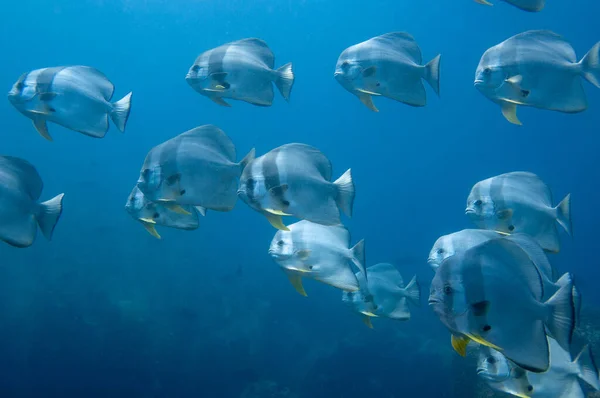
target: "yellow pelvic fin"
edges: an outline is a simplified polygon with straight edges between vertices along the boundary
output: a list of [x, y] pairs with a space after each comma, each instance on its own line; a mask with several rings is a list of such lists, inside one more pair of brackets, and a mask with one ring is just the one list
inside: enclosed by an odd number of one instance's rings
[[494, 349], [498, 351], [502, 351], [502, 348], [499, 347], [491, 343], [479, 336], [471, 334], [466, 334], [469, 338], [476, 342], [480, 344]]
[[174, 203], [165, 204], [165, 206], [170, 210], [178, 214], [187, 215], [191, 215], [191, 213], [179, 205]]
[[379, 112], [379, 111], [375, 106], [370, 95], [363, 93], [362, 93], [358, 96], [362, 103], [366, 106], [371, 110], [375, 112]]
[[279, 230], [287, 231], [291, 231], [283, 223], [280, 215], [276, 215], [269, 213], [263, 213], [271, 225], [275, 228]]
[[501, 235], [506, 236], [510, 236], [510, 233], [508, 233], [500, 231], [495, 230], [493, 231]]
[[161, 239], [161, 237], [156, 230], [154, 224], [143, 223], [144, 227], [147, 231], [149, 233], [154, 237], [158, 239]]
[[287, 276], [295, 290], [301, 295], [306, 297], [308, 295], [307, 294], [304, 289], [301, 276], [294, 273], [288, 272], [286, 272]]
[[475, 2], [480, 4], [489, 6], [493, 6], [494, 5], [486, 0], [475, 0]]
[[363, 324], [364, 323], [368, 328], [372, 329], [374, 328], [372, 323], [371, 321], [371, 317], [370, 317], [366, 315], [362, 317]]
[[143, 223], [152, 224], [156, 224], [156, 221], [152, 219], [146, 218], [141, 218], [138, 220], [145, 222]]
[[358, 91], [365, 94], [371, 95], [380, 96], [381, 94], [366, 90], [362, 89], [357, 89], [357, 91]]
[[466, 356], [466, 352], [467, 346], [470, 340], [468, 337], [451, 335], [451, 343], [453, 348], [460, 356], [464, 357]]
[[513, 103], [504, 102], [502, 105], [502, 113], [505, 118], [511, 123], [517, 125], [522, 125], [521, 121], [518, 119], [517, 114], [517, 105]]
[[290, 216], [292, 215], [279, 210], [267, 208], [268, 209], [263, 209], [266, 211], [272, 214], [282, 216]]
[[365, 311], [361, 311], [361, 313], [368, 317], [377, 317], [377, 315], [376, 315], [371, 312]]

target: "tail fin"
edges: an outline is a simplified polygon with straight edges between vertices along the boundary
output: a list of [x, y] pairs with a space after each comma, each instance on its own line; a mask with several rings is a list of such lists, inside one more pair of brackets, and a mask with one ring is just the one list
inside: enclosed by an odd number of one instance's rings
[[286, 101], [290, 100], [291, 91], [294, 83], [295, 78], [292, 67], [292, 62], [284, 65], [277, 69], [278, 75], [277, 79], [275, 80], [275, 84]]
[[113, 106], [112, 112], [110, 114], [111, 118], [118, 129], [122, 132], [124, 132], [128, 119], [130, 113], [131, 105], [131, 101], [132, 93], [129, 93], [124, 97], [120, 100], [112, 104]]
[[438, 55], [427, 64], [425, 65], [424, 78], [430, 85], [434, 90], [439, 97], [440, 93], [440, 63], [441, 55]]
[[576, 364], [579, 372], [579, 377], [591, 386], [596, 390], [600, 390], [600, 379], [597, 367], [596, 366], [592, 351], [587, 344], [572, 362]]
[[549, 309], [549, 314], [546, 325], [552, 336], [566, 352], [570, 350], [575, 323], [575, 311], [573, 303], [572, 286], [573, 285], [569, 284], [560, 288], [545, 304]]
[[573, 304], [575, 313], [575, 324], [577, 325], [579, 324], [581, 308], [582, 306], [582, 301], [581, 294], [578, 288], [574, 285], [572, 287]]
[[356, 244], [351, 250], [351, 260], [365, 277], [366, 281], [368, 278], [365, 265], [365, 243], [364, 239]]
[[579, 63], [581, 66], [582, 73], [584, 78], [597, 87], [600, 88], [600, 42], [595, 44]]
[[420, 307], [421, 303], [420, 304], [421, 298], [421, 289], [419, 284], [415, 275], [407, 285], [404, 289], [405, 295], [408, 300], [413, 304]]
[[39, 204], [40, 207], [36, 218], [39, 226], [46, 239], [51, 240], [54, 229], [62, 213], [62, 201], [65, 194], [60, 194], [55, 197], [45, 202]]
[[556, 208], [557, 221], [566, 231], [570, 235], [572, 235], [572, 228], [571, 211], [570, 194], [568, 194], [559, 204]]
[[338, 194], [336, 198], [337, 204], [345, 214], [351, 217], [352, 215], [353, 204], [355, 195], [355, 189], [354, 184], [352, 178], [351, 169], [348, 169], [342, 176], [337, 179], [334, 183], [338, 190]]
[[255, 158], [255, 148], [252, 148], [250, 151], [239, 163], [241, 168], [240, 172], [243, 172], [244, 168]]

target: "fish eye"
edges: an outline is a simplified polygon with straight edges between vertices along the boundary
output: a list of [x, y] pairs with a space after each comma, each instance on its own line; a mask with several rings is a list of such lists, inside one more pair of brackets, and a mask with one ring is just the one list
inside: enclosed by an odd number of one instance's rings
[[252, 190], [254, 189], [255, 181], [254, 179], [250, 178], [249, 178], [246, 183], [246, 185], [248, 190]]
[[20, 90], [24, 88], [24, 84], [23, 82], [19, 82], [15, 85], [16, 89]]
[[479, 199], [475, 201], [474, 204], [476, 206], [481, 206], [483, 202], [481, 202], [483, 201]]
[[277, 243], [278, 246], [282, 246], [284, 245], [284, 241], [283, 240], [279, 240]]
[[444, 249], [441, 248], [437, 250], [437, 254], [441, 255], [442, 254], [444, 253]]
[[198, 72], [200, 70], [200, 66], [199, 65], [195, 65], [190, 69], [194, 72]]
[[444, 293], [447, 295], [449, 295], [453, 293], [453, 290], [451, 286], [447, 285], [445, 285], [444, 288]]
[[491, 364], [495, 364], [496, 363], [496, 359], [493, 357], [488, 357], [487, 360], [487, 362]]
[[484, 69], [483, 72], [486, 76], [487, 75], [491, 74], [492, 70], [491, 72], [491, 68], [488, 67]]

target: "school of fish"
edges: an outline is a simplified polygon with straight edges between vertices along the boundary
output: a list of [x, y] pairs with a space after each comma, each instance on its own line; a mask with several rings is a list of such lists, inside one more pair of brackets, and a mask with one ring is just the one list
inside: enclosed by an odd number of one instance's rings
[[[477, 229], [465, 229], [438, 238], [427, 257], [434, 274], [427, 303], [449, 332], [450, 344], [463, 357], [471, 346], [477, 353], [477, 374], [493, 389], [520, 397], [584, 397], [581, 380], [593, 389], [600, 390], [600, 379], [590, 347], [584, 346], [572, 357], [573, 334], [578, 322], [582, 299], [570, 273], [559, 274], [548, 257], [560, 251], [560, 230], [572, 235], [570, 194], [556, 204], [548, 186], [535, 174], [518, 170], [476, 182], [467, 197], [465, 213]], [[421, 301], [421, 284], [414, 276], [407, 284], [396, 266], [387, 262], [367, 266], [364, 239], [353, 243], [349, 230], [343, 226], [342, 215], [352, 217], [356, 189], [350, 169], [334, 177], [332, 162], [318, 149], [302, 143], [288, 143], [257, 156], [253, 148], [241, 159], [231, 139], [218, 126], [204, 125], [176, 135], [151, 149], [142, 163], [139, 177], [126, 201], [125, 210], [155, 238], [162, 239], [156, 227], [195, 230], [203, 216], [232, 211], [239, 199], [262, 216], [276, 229], [267, 252], [299, 294], [308, 296], [302, 281], [308, 278], [340, 290], [342, 302], [371, 329], [373, 317], [407, 321]], [[490, 47], [482, 56], [475, 74], [474, 87], [498, 106], [507, 122], [522, 125], [517, 113], [519, 105], [573, 114], [588, 109], [583, 81], [600, 88], [600, 41], [578, 60], [574, 49], [563, 37], [546, 29], [518, 34]], [[34, 129], [45, 139], [52, 140], [47, 122], [96, 138], [104, 138], [111, 122], [124, 133], [131, 110], [132, 92], [114, 101], [115, 86], [103, 73], [89, 66], [59, 66], [28, 71], [19, 77], [8, 94], [9, 103], [32, 122]], [[425, 63], [416, 40], [406, 32], [390, 32], [350, 46], [339, 55], [333, 78], [347, 91], [356, 96], [370, 111], [379, 112], [373, 98], [384, 97], [415, 107], [427, 106], [426, 82], [436, 95], [440, 94], [440, 54]], [[295, 79], [292, 62], [276, 68], [275, 56], [263, 39], [246, 38], [203, 51], [195, 60], [184, 79], [191, 88], [220, 106], [229, 107], [232, 99], [263, 107], [272, 106], [276, 90], [289, 102]], [[63, 210], [63, 193], [40, 203], [43, 182], [35, 167], [24, 159], [0, 155], [0, 239], [15, 247], [32, 246], [38, 229], [50, 240]], [[503, 0], [513, 6], [530, 13], [544, 10], [546, 0]], [[492, 5], [488, 0], [474, 0], [479, 4]], [[284, 222], [291, 216], [296, 222]]]

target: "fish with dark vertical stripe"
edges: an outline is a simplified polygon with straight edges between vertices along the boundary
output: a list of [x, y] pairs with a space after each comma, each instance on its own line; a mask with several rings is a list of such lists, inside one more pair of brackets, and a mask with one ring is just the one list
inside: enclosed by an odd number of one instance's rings
[[527, 172], [512, 172], [493, 177], [479, 182], [474, 185], [469, 195], [465, 212], [478, 227], [496, 231], [506, 234], [523, 233], [530, 235], [547, 251], [556, 252], [560, 251], [560, 242], [556, 226], [557, 222], [568, 234], [572, 234], [571, 209], [570, 195], [566, 196], [557, 206], [553, 206], [551, 190], [537, 175]]
[[446, 259], [437, 270], [431, 285], [429, 303], [442, 322], [451, 331], [453, 347], [464, 356], [467, 341], [473, 341], [500, 351], [508, 358], [526, 370], [539, 373], [548, 370], [550, 363], [549, 350], [546, 337], [549, 333], [565, 350], [569, 350], [575, 325], [575, 310], [573, 302], [572, 282], [560, 287], [549, 299], [545, 300], [543, 276], [527, 253], [515, 242], [505, 237], [491, 240]]
[[332, 166], [327, 157], [316, 148], [303, 144], [294, 143], [284, 145], [273, 150], [249, 163], [242, 174], [238, 194], [242, 200], [255, 210], [265, 215], [271, 224], [278, 229], [287, 230], [280, 217], [291, 216], [325, 225], [340, 225], [340, 209], [347, 215], [351, 217], [355, 191], [350, 168], [337, 181], [331, 182]]
[[74, 131], [96, 138], [104, 137], [109, 128], [109, 117], [120, 131], [124, 132], [130, 113], [132, 92], [116, 102], [111, 102], [115, 88], [111, 81], [101, 72], [93, 68], [85, 66], [68, 66], [39, 69], [23, 74], [13, 86], [12, 90], [8, 93], [8, 98], [12, 105], [24, 115], [32, 120], [35, 128], [41, 136], [48, 140], [52, 140], [48, 130], [47, 122], [52, 122]]
[[172, 210], [184, 214], [189, 213], [181, 206], [190, 205], [223, 212], [232, 210], [237, 200], [236, 192], [238, 184], [238, 179], [244, 168], [254, 157], [254, 148], [240, 161], [236, 163], [236, 149], [230, 138], [217, 126], [205, 125], [185, 132], [151, 149], [147, 155], [141, 170], [137, 186], [150, 201], [160, 202]]
[[161, 202], [153, 202], [147, 199], [136, 185], [132, 191], [126, 202], [125, 209], [134, 219], [138, 220], [151, 235], [158, 239], [162, 239], [156, 230], [155, 225], [184, 230], [194, 230], [198, 228], [199, 224], [199, 220], [198, 213], [205, 216], [205, 209], [202, 207], [186, 206], [182, 206], [183, 212], [178, 213], [171, 210]]
[[196, 91], [206, 96], [219, 105], [229, 107], [230, 105], [225, 99], [241, 100], [257, 106], [271, 106], [274, 99], [273, 82], [285, 100], [289, 101], [294, 81], [294, 75], [291, 63], [286, 64], [275, 70], [275, 59], [273, 53], [263, 40], [255, 38], [250, 38], [228, 43], [207, 51], [198, 56], [186, 77], [187, 83]]

